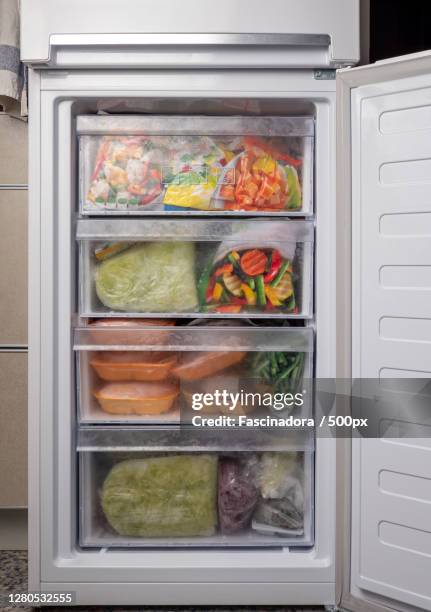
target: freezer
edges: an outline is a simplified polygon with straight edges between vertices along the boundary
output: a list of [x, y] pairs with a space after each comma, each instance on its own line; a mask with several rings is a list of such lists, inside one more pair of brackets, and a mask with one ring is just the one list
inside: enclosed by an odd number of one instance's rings
[[[23, 57], [30, 67], [30, 166], [29, 449], [30, 457], [29, 584], [33, 590], [76, 592], [78, 605], [282, 605], [342, 605], [347, 609], [431, 609], [429, 526], [429, 442], [405, 439], [343, 439], [323, 427], [273, 426], [274, 392], [305, 393], [305, 405], [285, 407], [285, 419], [315, 416], [314, 381], [322, 378], [332, 390], [353, 378], [430, 377], [429, 328], [429, 78], [430, 54], [334, 73], [359, 61], [358, 0], [290, 1], [219, 3], [204, 11], [196, 0], [185, 0], [180, 9], [169, 0], [149, 5], [133, 0], [120, 4], [23, 1]], [[227, 417], [233, 404], [198, 400], [223, 389], [234, 395], [242, 390], [270, 394], [269, 404], [238, 416], [259, 419], [253, 427], [196, 427], [191, 419]], [[339, 392], [331, 414], [350, 412], [350, 398]]]

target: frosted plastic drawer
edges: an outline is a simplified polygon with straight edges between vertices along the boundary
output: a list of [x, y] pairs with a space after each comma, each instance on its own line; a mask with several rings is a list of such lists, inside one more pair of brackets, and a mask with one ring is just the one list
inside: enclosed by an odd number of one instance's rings
[[79, 452], [79, 473], [80, 509], [79, 542], [81, 547], [109, 548], [122, 547], [138, 548], [199, 547], [303, 547], [312, 545], [314, 536], [313, 497], [314, 454], [310, 452], [286, 453], [175, 453], [151, 454], [130, 450], [126, 452]]
[[253, 418], [271, 416], [304, 418], [312, 415], [313, 330], [309, 328], [240, 326], [223, 326], [219, 323], [215, 326], [139, 327], [119, 327], [118, 319], [112, 319], [114, 326], [104, 327], [89, 326], [75, 330], [75, 348], [77, 360], [78, 410], [80, 423], [176, 424], [190, 422], [193, 416], [246, 415]]
[[314, 230], [312, 222], [285, 220], [270, 221], [212, 220], [141, 220], [78, 220], [77, 237], [80, 244], [79, 288], [80, 292], [80, 315], [87, 317], [164, 316], [175, 317], [251, 317], [308, 318], [312, 316], [313, 247]]
[[224, 214], [249, 214], [312, 215], [314, 122], [312, 117], [169, 116], [128, 115], [92, 116], [78, 116], [77, 123], [80, 160], [80, 211], [85, 215]]
[[314, 450], [314, 430], [305, 428], [259, 428], [245, 427], [225, 428], [221, 427], [201, 428], [185, 425], [168, 428], [148, 425], [125, 425], [119, 426], [107, 425], [81, 425], [77, 431], [78, 449], [84, 451], [107, 451], [111, 452], [124, 451], [162, 452], [166, 450], [180, 452], [203, 452], [207, 451], [218, 452], [271, 451], [277, 452], [290, 451]]

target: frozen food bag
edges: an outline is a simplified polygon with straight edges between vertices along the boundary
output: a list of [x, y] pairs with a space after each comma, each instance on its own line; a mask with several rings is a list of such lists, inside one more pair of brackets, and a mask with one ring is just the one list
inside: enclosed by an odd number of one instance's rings
[[[93, 319], [88, 325], [89, 330], [88, 337], [89, 341], [109, 345], [153, 345], [166, 344], [169, 339], [169, 334], [162, 328], [173, 327], [177, 323], [173, 320], [165, 319], [155, 319], [123, 318], [118, 317], [114, 318]], [[157, 328], [161, 329], [160, 333]]]
[[221, 171], [221, 161], [224, 155], [223, 151], [217, 146], [213, 140], [205, 136], [190, 136], [184, 141], [184, 150], [176, 160], [171, 161], [171, 166], [166, 168], [163, 176], [163, 180], [166, 190], [163, 201], [166, 210], [171, 210], [188, 208], [196, 210], [210, 210], [211, 202], [218, 183]]
[[195, 276], [195, 248], [192, 242], [159, 242], [139, 243], [126, 250], [103, 261], [97, 265], [95, 272], [95, 285], [98, 298], [106, 307], [115, 311], [140, 312], [184, 312], [196, 310], [197, 304], [197, 292]]
[[103, 384], [96, 390], [93, 393], [103, 411], [112, 414], [137, 414], [142, 415], [159, 414], [167, 412], [171, 409], [179, 393], [179, 388], [176, 383], [169, 381], [154, 382], [152, 381], [138, 382], [132, 381], [124, 382], [110, 382]]
[[173, 370], [173, 374], [182, 381], [195, 381], [215, 374], [239, 363], [246, 357], [246, 351], [205, 351], [201, 352], [185, 352], [180, 357], [178, 366]]
[[255, 467], [256, 459], [250, 456], [248, 459], [222, 458], [219, 463], [218, 488], [218, 508], [220, 529], [223, 534], [232, 534], [246, 528], [250, 523], [252, 515], [258, 499], [258, 490], [255, 480]]
[[302, 160], [294, 157], [286, 152], [273, 139], [245, 136], [242, 140], [242, 151], [227, 164], [221, 176], [215, 198], [223, 200], [223, 209], [233, 211], [246, 211], [275, 212], [300, 209], [302, 205], [302, 198], [300, 182], [298, 171], [302, 164]]
[[90, 360], [90, 364], [97, 374], [102, 380], [115, 382], [122, 381], [161, 381], [166, 379], [177, 362], [177, 357], [175, 353], [155, 351], [101, 351], [94, 354]]
[[275, 453], [268, 452], [262, 454], [259, 473], [259, 485], [261, 494], [263, 498], [282, 498], [289, 494], [297, 507], [303, 508], [303, 498], [302, 487], [298, 477], [301, 475], [301, 466], [297, 451], [293, 452]]
[[297, 312], [294, 281], [298, 278], [296, 252], [298, 243], [306, 238], [302, 225], [287, 221], [271, 224], [270, 233], [264, 223], [260, 226], [249, 226], [220, 244], [213, 259], [202, 272], [198, 286], [201, 309], [208, 312], [233, 313], [252, 311], [268, 311]]
[[213, 455], [173, 455], [123, 461], [113, 467], [104, 481], [101, 493], [101, 500], [103, 511], [111, 527], [120, 535], [140, 537], [169, 537], [208, 536], [214, 533], [217, 521], [217, 457]]
[[252, 524], [253, 529], [266, 532], [271, 530], [278, 533], [288, 535], [303, 533], [304, 511], [303, 472], [301, 458], [297, 452], [273, 453], [269, 452], [262, 454], [260, 463], [258, 480], [261, 497], [254, 512]]
[[[297, 393], [300, 388], [302, 389], [304, 369], [305, 365], [305, 353], [300, 352], [266, 351], [262, 351], [250, 354], [247, 360], [247, 365], [249, 369], [249, 376], [256, 379], [258, 383], [274, 393]], [[294, 404], [292, 407], [283, 407], [283, 415], [294, 410]]]
[[88, 191], [86, 195], [86, 209], [135, 209], [147, 207], [160, 199], [163, 189], [161, 164], [167, 152], [162, 139], [156, 137], [136, 136], [105, 136], [101, 140], [96, 154]]
[[303, 533], [303, 513], [299, 511], [289, 498], [281, 498], [283, 499], [259, 500], [253, 517], [253, 521], [252, 525], [254, 530], [261, 531], [269, 531], [263, 527], [270, 527], [273, 532], [284, 533], [287, 535], [299, 535]]

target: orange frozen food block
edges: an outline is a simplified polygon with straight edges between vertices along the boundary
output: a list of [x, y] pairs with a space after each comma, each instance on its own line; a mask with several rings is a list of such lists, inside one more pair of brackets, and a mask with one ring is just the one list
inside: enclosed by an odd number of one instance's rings
[[108, 382], [93, 393], [103, 411], [113, 414], [159, 414], [170, 411], [179, 393], [178, 385], [172, 382]]
[[[166, 319], [114, 318], [95, 319], [89, 323], [89, 328], [94, 329], [99, 329], [112, 330], [112, 334], [107, 334], [99, 335], [96, 331], [94, 334], [94, 342], [101, 340], [102, 343], [107, 344], [125, 345], [129, 344], [162, 344], [167, 342], [168, 338], [168, 334], [164, 332], [159, 333], [156, 329], [150, 329], [143, 331], [148, 328], [163, 328], [175, 326], [175, 321]], [[135, 329], [136, 333], [132, 333]]]
[[244, 359], [246, 355], [246, 351], [214, 351], [210, 352], [186, 353], [182, 358], [179, 364], [172, 370], [172, 374], [181, 380], [190, 381], [204, 378], [238, 363]]
[[177, 356], [173, 353], [168, 353], [145, 351], [102, 351], [95, 354], [90, 363], [93, 368], [101, 379], [108, 381], [160, 381], [166, 379], [177, 362]]

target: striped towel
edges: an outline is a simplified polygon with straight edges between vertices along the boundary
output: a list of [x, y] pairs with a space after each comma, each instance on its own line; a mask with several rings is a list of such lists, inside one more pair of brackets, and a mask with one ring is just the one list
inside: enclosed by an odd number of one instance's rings
[[0, 0], [0, 104], [6, 112], [15, 110], [18, 102], [21, 106], [21, 115], [27, 115], [26, 78], [24, 67], [20, 61], [20, 31], [19, 8], [19, 0]]

